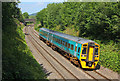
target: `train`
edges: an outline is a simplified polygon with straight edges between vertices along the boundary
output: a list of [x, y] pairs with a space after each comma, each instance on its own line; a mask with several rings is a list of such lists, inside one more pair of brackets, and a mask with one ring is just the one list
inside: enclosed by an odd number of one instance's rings
[[89, 69], [95, 69], [98, 63], [100, 54], [100, 45], [97, 43], [91, 40], [86, 39], [79, 37], [73, 36], [59, 32], [47, 29], [48, 28], [40, 28], [39, 31], [39, 39], [42, 40], [49, 46], [54, 50], [61, 50], [62, 54], [66, 57], [73, 63], [78, 66], [82, 68]]

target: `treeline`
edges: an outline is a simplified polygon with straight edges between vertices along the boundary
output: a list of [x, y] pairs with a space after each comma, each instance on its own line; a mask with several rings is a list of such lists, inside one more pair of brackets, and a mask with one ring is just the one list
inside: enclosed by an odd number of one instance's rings
[[11, 26], [14, 22], [14, 18], [18, 19], [20, 22], [24, 22], [24, 20], [22, 14], [22, 13], [18, 7], [17, 9], [17, 5], [16, 7], [17, 3], [8, 3], [10, 2], [6, 3], [8, 2], [3, 2], [2, 5], [2, 30], [4, 31], [8, 30], [10, 24]]
[[91, 39], [108, 40], [113, 40], [118, 41], [120, 38], [120, 2], [91, 2], [93, 3], [85, 2], [86, 3], [80, 2], [64, 2], [62, 3], [53, 3], [46, 6], [48, 7], [44, 9], [37, 13], [36, 17], [38, 22], [39, 20], [42, 26], [42, 27], [46, 27], [50, 29], [56, 29], [54, 28], [59, 27], [59, 31], [63, 31], [69, 27], [69, 28], [73, 29], [77, 32], [79, 32], [78, 36], [83, 37], [89, 37]]
[[3, 2], [2, 5], [2, 81], [11, 80], [29, 80], [35, 80], [45, 79], [46, 76], [42, 69], [42, 68], [38, 62], [36, 61], [31, 52], [27, 46], [26, 42], [25, 41], [25, 36], [23, 32], [23, 27], [25, 26], [21, 23], [25, 21], [24, 20], [23, 16], [19, 8], [17, 7], [18, 3], [12, 2]]

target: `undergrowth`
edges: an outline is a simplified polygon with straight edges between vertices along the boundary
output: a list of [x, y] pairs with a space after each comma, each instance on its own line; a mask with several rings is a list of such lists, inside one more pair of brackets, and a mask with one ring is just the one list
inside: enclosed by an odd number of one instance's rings
[[100, 57], [99, 64], [110, 69], [119, 73], [120, 73], [120, 63], [119, 63], [120, 61], [119, 56], [120, 58], [119, 54], [120, 56], [120, 48], [118, 47], [119, 45], [118, 44], [120, 43], [116, 43], [112, 41], [112, 40], [106, 43], [102, 42], [99, 40], [95, 40], [96, 42], [100, 44]]

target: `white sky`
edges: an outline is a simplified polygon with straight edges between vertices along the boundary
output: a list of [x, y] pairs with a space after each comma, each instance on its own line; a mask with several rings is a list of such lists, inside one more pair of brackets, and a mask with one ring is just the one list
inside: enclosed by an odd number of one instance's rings
[[63, 2], [68, 0], [20, 0], [20, 2]]
[[38, 12], [43, 9], [47, 7], [47, 5], [54, 2], [54, 3], [63, 2], [65, 1], [63, 0], [20, 0], [21, 3], [18, 4], [18, 7], [21, 8], [22, 13], [27, 12], [29, 13], [27, 14], [30, 14]]

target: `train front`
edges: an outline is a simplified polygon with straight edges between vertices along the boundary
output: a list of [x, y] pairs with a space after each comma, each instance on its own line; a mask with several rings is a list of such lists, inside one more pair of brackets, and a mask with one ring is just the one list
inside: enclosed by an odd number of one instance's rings
[[100, 51], [100, 47], [99, 44], [93, 42], [90, 42], [82, 44], [82, 48], [81, 52], [80, 56], [81, 54], [80, 59], [80, 60], [82, 68], [93, 69], [95, 69], [99, 60]]

